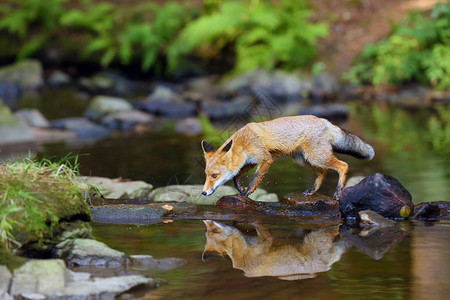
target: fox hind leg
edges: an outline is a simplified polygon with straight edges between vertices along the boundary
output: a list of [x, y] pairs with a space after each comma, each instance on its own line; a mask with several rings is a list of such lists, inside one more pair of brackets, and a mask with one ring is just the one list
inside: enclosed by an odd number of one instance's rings
[[341, 197], [342, 191], [344, 187], [346, 179], [346, 175], [348, 170], [348, 164], [340, 160], [333, 156], [330, 160], [330, 167], [338, 172], [339, 176], [338, 184], [337, 185], [336, 190], [333, 196], [333, 199], [337, 200]]
[[310, 188], [304, 191], [303, 195], [313, 195], [320, 187], [324, 179], [328, 169], [322, 168], [313, 167], [317, 175], [313, 187]]
[[[333, 196], [333, 199], [337, 200], [340, 198], [345, 182], [346, 176], [348, 169], [348, 164], [340, 160], [333, 155], [331, 147], [327, 148], [327, 146], [322, 145], [323, 150], [319, 154], [312, 151], [306, 151], [302, 154], [300, 158], [302, 163], [311, 166], [316, 172], [318, 176], [313, 187], [305, 191], [305, 194], [310, 195], [314, 193], [320, 186], [326, 174], [326, 169], [332, 169], [337, 171], [339, 175], [339, 178], [336, 190]], [[298, 163], [298, 159], [297, 154], [294, 158]]]

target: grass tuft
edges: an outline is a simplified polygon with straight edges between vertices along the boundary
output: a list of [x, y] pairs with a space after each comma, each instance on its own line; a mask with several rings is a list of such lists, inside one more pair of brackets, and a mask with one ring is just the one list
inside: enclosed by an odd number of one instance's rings
[[[76, 179], [78, 172], [78, 158], [67, 156], [62, 161], [52, 162], [47, 159], [37, 162], [30, 159], [26, 159], [12, 163], [0, 164], [0, 239], [8, 248], [15, 247], [20, 248], [23, 243], [37, 242], [52, 235], [53, 229], [60, 219], [68, 218], [75, 213], [89, 213]], [[68, 161], [74, 159], [74, 164]]]

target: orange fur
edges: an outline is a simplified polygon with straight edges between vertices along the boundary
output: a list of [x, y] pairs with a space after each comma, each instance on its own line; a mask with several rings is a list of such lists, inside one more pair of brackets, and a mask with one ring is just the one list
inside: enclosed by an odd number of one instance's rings
[[[249, 123], [236, 132], [217, 150], [206, 141], [201, 141], [206, 161], [206, 167], [205, 171], [206, 177], [203, 194], [208, 195], [212, 194], [216, 188], [233, 178], [238, 191], [245, 195], [251, 194], [258, 186], [267, 172], [274, 159], [281, 157], [290, 157], [299, 164], [308, 166], [314, 169], [318, 175], [313, 187], [307, 190], [305, 194], [310, 195], [318, 190], [324, 179], [327, 169], [335, 169], [339, 175], [339, 180], [334, 197], [338, 199], [344, 186], [348, 168], [348, 164], [336, 158], [333, 154], [333, 150], [342, 153], [352, 154], [358, 157], [371, 159], [374, 155], [373, 148], [355, 135], [336, 126], [324, 119], [313, 116], [295, 116], [279, 118], [271, 121], [257, 123]], [[238, 176], [256, 165], [256, 172], [247, 189], [243, 191], [238, 182]]]
[[217, 252], [222, 255], [229, 255], [234, 268], [243, 270], [246, 277], [275, 276], [287, 280], [310, 278], [315, 277], [315, 273], [328, 271], [333, 263], [339, 260], [348, 247], [346, 243], [335, 239], [339, 234], [339, 226], [317, 229], [307, 233], [303, 237], [290, 238], [273, 236], [267, 228], [255, 224], [256, 236], [244, 234], [235, 227], [226, 225], [216, 221], [204, 220], [206, 227], [206, 241], [203, 259], [207, 258], [210, 253]]

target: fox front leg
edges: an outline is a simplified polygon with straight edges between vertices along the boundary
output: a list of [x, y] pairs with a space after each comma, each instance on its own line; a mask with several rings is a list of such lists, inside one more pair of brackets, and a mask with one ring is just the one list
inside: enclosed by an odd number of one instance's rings
[[233, 179], [234, 185], [239, 194], [242, 194], [244, 192], [244, 188], [241, 186], [237, 176], [236, 175]]
[[254, 192], [264, 177], [267, 172], [273, 161], [273, 159], [271, 158], [265, 161], [259, 165], [258, 164], [257, 169], [253, 177], [250, 182], [249, 186], [248, 187], [242, 194], [243, 196], [247, 196], [253, 192]]

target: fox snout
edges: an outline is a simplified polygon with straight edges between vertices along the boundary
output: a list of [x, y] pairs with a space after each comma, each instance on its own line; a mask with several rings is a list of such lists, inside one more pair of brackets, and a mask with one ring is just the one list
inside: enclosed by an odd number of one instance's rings
[[208, 196], [214, 193], [214, 190], [212, 189], [208, 189], [210, 190], [202, 191], [202, 195], [207, 196]]

